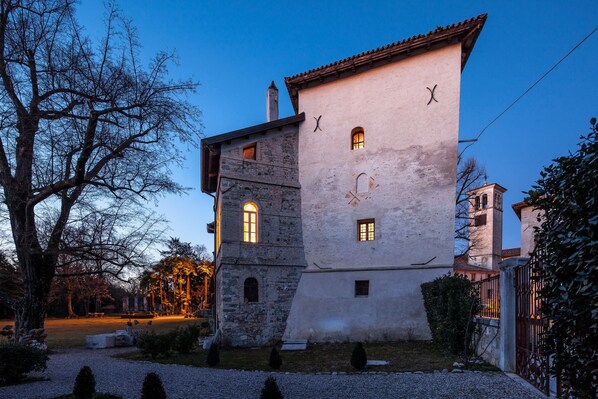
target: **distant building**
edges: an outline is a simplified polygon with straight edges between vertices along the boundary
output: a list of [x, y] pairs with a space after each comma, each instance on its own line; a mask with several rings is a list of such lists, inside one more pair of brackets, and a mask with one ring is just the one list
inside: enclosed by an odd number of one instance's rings
[[453, 270], [455, 196], [461, 73], [487, 17], [483, 15], [284, 79], [296, 116], [278, 119], [278, 92], [273, 83], [267, 90], [268, 122], [202, 140], [202, 191], [215, 196], [215, 224], [207, 227], [215, 232], [216, 313], [218, 326], [229, 344], [243, 346], [269, 344], [283, 338], [300, 338], [319, 341], [426, 339], [430, 337], [419, 285]]
[[500, 261], [513, 257], [529, 257], [535, 248], [535, 228], [540, 226], [542, 213], [523, 201], [512, 205], [512, 208], [521, 222], [521, 248], [514, 248], [502, 249], [503, 218], [503, 193], [508, 190], [497, 184], [485, 184], [468, 192], [470, 199], [470, 221], [469, 232], [471, 249], [466, 254], [455, 257], [455, 263], [454, 272], [466, 276], [473, 281], [477, 281], [498, 274], [499, 270], [498, 265]]
[[536, 242], [535, 241], [536, 236], [535, 229], [541, 226], [543, 211], [534, 210], [534, 207], [528, 204], [524, 201], [512, 205], [512, 208], [521, 222], [521, 241], [520, 256], [529, 257], [534, 250]]

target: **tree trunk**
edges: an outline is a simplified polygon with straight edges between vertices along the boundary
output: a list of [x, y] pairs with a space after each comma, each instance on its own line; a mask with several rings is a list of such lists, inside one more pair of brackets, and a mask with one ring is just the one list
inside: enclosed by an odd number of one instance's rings
[[77, 317], [74, 311], [73, 310], [73, 304], [72, 302], [73, 296], [71, 284], [69, 278], [66, 279], [67, 299], [67, 317], [70, 318], [75, 318]]
[[190, 275], [187, 275], [186, 284], [186, 295], [185, 302], [186, 306], [185, 309], [185, 313], [189, 313], [190, 311], [190, 299], [191, 295], [190, 294], [191, 290]]
[[26, 262], [20, 264], [25, 288], [24, 297], [15, 310], [15, 334], [17, 337], [22, 335], [33, 329], [44, 328], [44, 324], [51, 284], [54, 273], [54, 265], [42, 256], [35, 256], [31, 253], [22, 257]]
[[208, 300], [209, 290], [208, 292], [209, 284], [209, 280], [207, 275], [204, 275], [203, 288], [204, 288], [203, 303], [203, 307], [204, 309], [207, 308], [208, 304]]

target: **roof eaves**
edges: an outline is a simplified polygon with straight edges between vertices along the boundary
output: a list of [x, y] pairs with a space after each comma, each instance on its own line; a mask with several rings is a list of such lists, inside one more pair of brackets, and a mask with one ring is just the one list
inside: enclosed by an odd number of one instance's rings
[[314, 69], [285, 78], [285, 82], [295, 111], [298, 112], [298, 91], [308, 83], [320, 84], [325, 82], [326, 78], [333, 79], [340, 78], [342, 73], [349, 71], [356, 73], [360, 69], [368, 69], [374, 66], [375, 62], [396, 60], [408, 57], [433, 48], [440, 48], [458, 41], [462, 43], [462, 69], [463, 69], [480, 32], [487, 18], [487, 14], [482, 14], [477, 17], [444, 27], [438, 27], [424, 35], [418, 35], [346, 58]]

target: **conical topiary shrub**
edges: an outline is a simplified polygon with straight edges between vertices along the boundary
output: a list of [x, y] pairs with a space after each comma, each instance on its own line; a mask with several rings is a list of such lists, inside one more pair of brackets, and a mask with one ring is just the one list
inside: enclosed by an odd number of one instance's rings
[[275, 378], [271, 376], [266, 379], [265, 384], [261, 392], [260, 399], [285, 399], [277, 384]]
[[277, 347], [273, 347], [269, 358], [269, 366], [273, 369], [278, 369], [281, 367], [282, 363], [282, 359], [279, 353], [276, 348]]
[[73, 394], [76, 399], [90, 399], [96, 391], [96, 382], [93, 374], [91, 368], [87, 366], [83, 366], [76, 377], [74, 386], [73, 390]]
[[367, 355], [362, 343], [360, 342], [356, 344], [351, 356], [350, 362], [353, 367], [358, 370], [364, 370], [367, 364]]
[[211, 367], [215, 367], [219, 362], [220, 361], [219, 354], [218, 345], [214, 343], [212, 343], [208, 352], [207, 358], [206, 360], [207, 364]]
[[166, 394], [164, 389], [160, 377], [155, 373], [151, 372], [146, 375], [142, 387], [141, 399], [166, 399]]

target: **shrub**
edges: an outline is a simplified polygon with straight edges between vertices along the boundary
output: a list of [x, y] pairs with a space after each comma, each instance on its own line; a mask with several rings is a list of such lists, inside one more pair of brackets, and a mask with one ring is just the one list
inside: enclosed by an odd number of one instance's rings
[[480, 310], [480, 301], [471, 283], [466, 277], [458, 275], [446, 275], [421, 285], [426, 313], [433, 340], [437, 344], [455, 354], [466, 353], [473, 333], [472, 321], [473, 315]]
[[364, 370], [367, 364], [367, 355], [362, 343], [358, 342], [353, 350], [351, 357], [350, 362], [353, 367], [358, 370]]
[[147, 374], [144, 380], [142, 388], [141, 399], [166, 399], [166, 394], [161, 380], [159, 376], [155, 373], [152, 372]]
[[216, 343], [212, 343], [210, 346], [207, 357], [206, 362], [210, 367], [214, 367], [218, 364], [220, 360], [218, 346]]
[[172, 348], [180, 353], [186, 354], [190, 352], [196, 344], [199, 336], [199, 327], [195, 326], [189, 326], [185, 328], [178, 328], [173, 335], [172, 344]]
[[598, 390], [597, 356], [598, 348], [598, 250], [598, 213], [596, 187], [598, 179], [598, 126], [596, 118], [592, 118], [590, 133], [582, 137], [577, 152], [556, 159], [540, 173], [541, 178], [529, 193], [528, 203], [543, 213], [542, 223], [537, 232], [536, 243], [536, 252], [542, 263], [541, 275], [544, 285], [541, 291], [543, 313], [551, 322], [543, 338], [545, 352], [554, 358], [553, 372], [559, 372], [565, 397], [596, 398]]
[[83, 366], [80, 370], [76, 378], [73, 390], [73, 394], [76, 399], [90, 399], [95, 392], [96, 382], [93, 374], [91, 368], [87, 366]]
[[278, 386], [274, 377], [270, 376], [265, 380], [265, 384], [261, 392], [260, 399], [284, 399], [284, 397]]
[[269, 366], [273, 369], [278, 369], [281, 367], [282, 363], [282, 359], [279, 353], [276, 348], [277, 347], [273, 347], [269, 357]]
[[145, 335], [137, 341], [137, 346], [142, 349], [142, 353], [145, 355], [150, 355], [154, 359], [160, 354], [164, 355], [168, 355], [171, 348], [172, 336], [169, 334], [156, 334], [152, 332]]
[[27, 373], [31, 371], [42, 371], [46, 369], [46, 363], [48, 359], [46, 352], [38, 348], [22, 344], [6, 342], [0, 343], [0, 384], [11, 384], [17, 382]]

